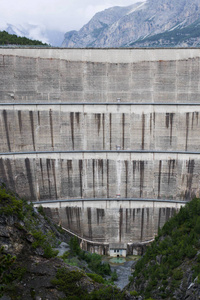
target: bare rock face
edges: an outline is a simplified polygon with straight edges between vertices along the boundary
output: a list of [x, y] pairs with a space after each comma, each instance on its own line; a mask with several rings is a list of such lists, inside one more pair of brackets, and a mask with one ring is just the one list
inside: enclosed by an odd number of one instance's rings
[[[191, 0], [193, 1], [179, 0], [175, 1], [169, 0], [148, 0], [143, 2], [139, 2], [133, 5], [126, 7], [113, 7], [111, 8], [96, 14], [91, 20], [78, 31], [73, 31], [65, 33], [65, 38], [62, 45], [64, 47], [76, 48], [93, 47], [130, 47], [134, 46], [141, 47], [147, 47], [151, 46], [155, 47], [160, 46], [198, 46], [199, 40], [199, 24], [200, 0]], [[161, 34], [165, 34], [162, 36], [156, 36]]]
[[65, 39], [62, 45], [64, 47], [89, 47], [94, 45], [98, 42], [95, 41], [104, 35], [108, 29], [131, 10], [135, 5], [131, 6], [125, 7], [113, 7], [104, 11], [98, 13], [92, 18], [90, 22], [81, 28], [80, 31], [71, 31], [66, 33], [65, 35]]

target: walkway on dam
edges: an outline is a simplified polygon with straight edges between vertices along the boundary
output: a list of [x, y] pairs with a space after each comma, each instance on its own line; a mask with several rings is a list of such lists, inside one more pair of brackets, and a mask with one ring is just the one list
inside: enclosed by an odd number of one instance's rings
[[45, 204], [69, 202], [80, 202], [87, 201], [91, 202], [108, 201], [119, 201], [117, 202], [124, 201], [131, 201], [150, 202], [154, 202], [173, 203], [180, 203], [185, 204], [189, 201], [185, 201], [170, 199], [159, 199], [141, 198], [125, 198], [117, 197], [115, 198], [86, 198], [68, 199], [60, 199], [48, 200], [32, 201], [32, 202], [34, 205]]
[[4, 152], [0, 153], [0, 155], [17, 155], [36, 154], [45, 154], [58, 153], [56, 154], [63, 153], [68, 153], [66, 154], [75, 153], [147, 153], [170, 154], [186, 154], [199, 155], [200, 153], [200, 152], [188, 151], [171, 151], [153, 150], [74, 150], [64, 151], [60, 150], [62, 151], [32, 151], [14, 152]]
[[187, 103], [182, 102], [178, 103], [171, 103], [163, 102], [165, 103], [155, 102], [143, 102], [145, 103], [139, 102], [99, 102], [95, 101], [97, 102], [25, 102], [27, 103], [22, 102], [16, 103], [12, 102], [6, 103], [0, 103], [1, 106], [41, 106], [50, 106], [52, 105], [57, 106], [74, 105], [79, 106], [77, 105], [86, 106], [88, 105], [93, 106], [93, 105], [102, 106], [112, 105], [114, 106], [116, 105], [121, 106], [125, 105], [126, 106], [172, 106], [200, 106], [200, 103], [194, 103], [196, 102], [191, 103], [185, 102]]

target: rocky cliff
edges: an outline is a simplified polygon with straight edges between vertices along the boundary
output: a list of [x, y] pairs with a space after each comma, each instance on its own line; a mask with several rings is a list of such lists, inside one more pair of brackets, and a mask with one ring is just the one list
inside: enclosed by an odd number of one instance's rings
[[199, 40], [200, 32], [199, 20], [200, 10], [200, 0], [191, 0], [193, 1], [179, 0], [175, 1], [171, 0], [148, 0], [143, 2], [139, 2], [133, 5], [126, 7], [114, 7], [98, 13], [85, 25], [78, 31], [73, 31], [65, 33], [65, 38], [62, 44], [63, 47], [79, 48], [90, 47], [153, 47], [166, 46], [171, 47], [181, 46], [185, 47], [190, 46], [198, 46], [200, 42]]
[[[64, 256], [61, 258], [57, 257], [58, 251], [62, 250], [61, 246], [67, 245], [69, 238], [61, 228], [52, 223], [50, 219], [45, 216], [41, 207], [37, 210], [27, 203], [8, 191], [5, 187], [0, 186], [0, 299], [3, 300], [47, 300], [66, 299], [81, 300], [92, 299], [112, 299], [107, 297], [111, 292], [116, 299], [134, 299], [128, 294], [120, 291], [116, 288], [109, 286], [102, 285], [103, 278], [94, 273], [90, 274], [86, 274], [84, 270], [88, 271], [87, 265], [80, 269], [79, 267], [70, 265], [64, 261]], [[65, 257], [71, 256], [70, 251], [64, 253]], [[55, 247], [60, 250], [55, 250]]]

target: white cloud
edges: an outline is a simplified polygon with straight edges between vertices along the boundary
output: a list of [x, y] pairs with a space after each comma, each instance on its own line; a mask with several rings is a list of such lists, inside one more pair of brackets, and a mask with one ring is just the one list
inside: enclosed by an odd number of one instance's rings
[[[23, 25], [24, 23], [35, 24], [40, 25], [49, 29], [53, 29], [58, 30], [65, 32], [75, 29], [77, 30], [81, 28], [85, 23], [89, 21], [96, 12], [100, 11], [113, 6], [126, 6], [140, 1], [134, 0], [65, 0], [0, 0], [1, 4], [0, 17], [0, 27], [2, 23], [8, 23], [16, 25], [19, 24]], [[39, 36], [39, 31], [34, 33]]]
[[34, 28], [32, 28], [29, 32], [29, 36], [27, 36], [31, 39], [40, 40], [38, 41], [43, 41], [45, 43], [49, 43], [49, 41], [47, 37], [45, 35], [41, 28], [37, 27]]

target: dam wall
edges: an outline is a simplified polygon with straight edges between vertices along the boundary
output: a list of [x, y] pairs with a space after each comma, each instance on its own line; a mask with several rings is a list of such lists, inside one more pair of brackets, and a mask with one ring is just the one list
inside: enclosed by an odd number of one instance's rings
[[126, 102], [182, 103], [199, 102], [199, 84], [200, 80], [199, 65], [200, 54], [199, 49], [30, 49], [0, 48], [0, 63], [1, 69], [0, 92], [0, 102], [41, 102], [45, 101], [50, 102], [54, 101], [65, 102], [116, 102], [116, 98], [121, 98], [121, 101]]
[[[200, 181], [200, 122], [199, 118], [200, 108], [200, 49], [36, 49], [0, 48], [0, 180], [22, 197], [34, 202], [36, 206], [42, 204], [50, 216], [65, 229], [78, 236], [86, 244], [86, 249], [103, 253], [108, 251], [109, 243], [126, 243], [133, 250], [133, 243], [143, 243], [154, 238], [158, 229], [183, 205], [194, 197], [199, 197]], [[94, 246], [87, 248], [88, 243]]]
[[173, 104], [158, 105], [148, 104], [144, 105], [133, 103], [120, 103], [100, 104], [96, 103], [84, 104], [42, 104], [38, 105], [34, 104], [13, 104], [1, 105], [0, 114], [0, 152], [43, 151], [69, 151], [78, 150], [82, 151], [87, 150], [105, 150], [109, 151], [118, 149], [123, 150], [145, 150], [178, 151], [199, 151], [200, 111], [200, 104], [187, 105]]
[[128, 153], [130, 152], [89, 152], [49, 153], [18, 153], [6, 155], [1, 155], [0, 162], [1, 179], [13, 190], [25, 198], [33, 201], [83, 198], [113, 198], [119, 196], [123, 198], [135, 198], [160, 199], [187, 200], [199, 195], [199, 184], [200, 158], [198, 154], [190, 154], [160, 153]]
[[179, 210], [182, 204], [174, 201], [169, 202], [149, 201], [134, 201], [123, 199], [110, 199], [99, 201], [100, 200], [93, 201], [85, 199], [85, 200], [64, 201], [47, 203], [43, 202], [42, 204], [49, 217], [50, 217], [65, 228], [81, 237], [92, 242], [89, 247], [90, 250], [99, 245], [104, 246], [101, 251], [110, 243], [122, 242], [130, 245], [139, 242], [141, 243], [147, 241], [152, 240], [155, 236], [159, 227], [162, 227], [167, 220]]

